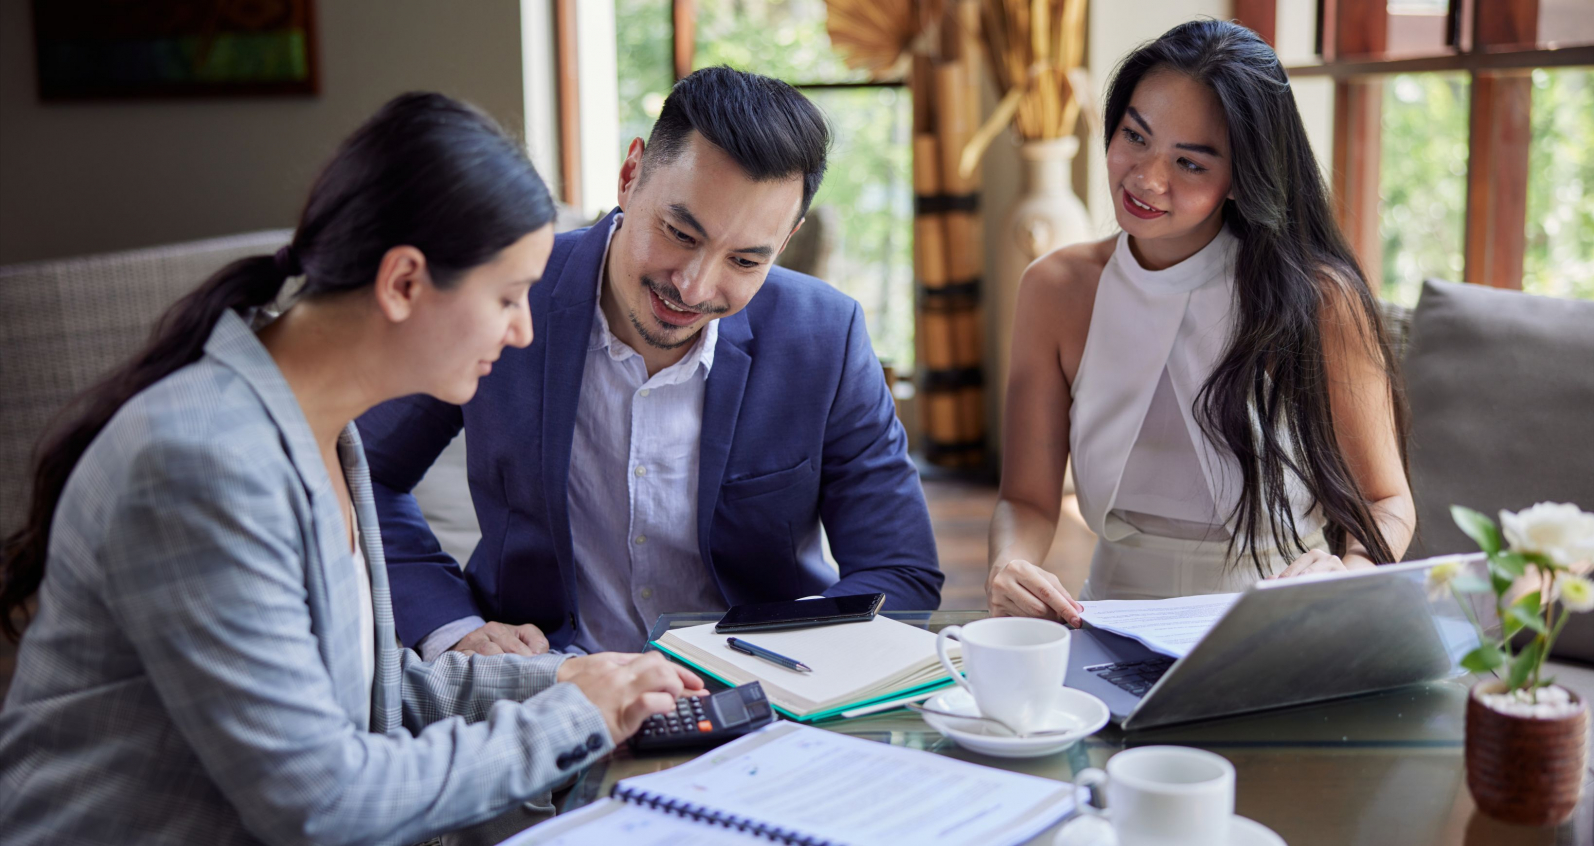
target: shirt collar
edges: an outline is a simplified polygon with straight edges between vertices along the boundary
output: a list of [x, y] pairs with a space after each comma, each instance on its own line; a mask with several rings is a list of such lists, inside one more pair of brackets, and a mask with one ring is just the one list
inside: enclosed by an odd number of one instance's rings
[[[638, 353], [612, 333], [601, 304], [609, 254], [613, 238], [623, 219], [623, 213], [617, 212], [613, 217], [606, 239], [605, 251], [596, 276], [597, 298], [596, 315], [589, 337], [588, 351], [606, 349], [611, 359], [620, 362]], [[712, 368], [720, 320], [714, 319], [705, 324], [687, 354], [677, 363], [656, 374], [655, 378], [669, 374], [675, 377], [666, 381], [681, 381], [691, 376], [700, 364], [706, 378]]]

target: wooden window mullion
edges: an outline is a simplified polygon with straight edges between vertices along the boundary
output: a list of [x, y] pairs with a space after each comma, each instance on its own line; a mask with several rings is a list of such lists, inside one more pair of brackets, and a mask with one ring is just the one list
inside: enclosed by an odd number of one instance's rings
[[[1503, 288], [1521, 289], [1526, 239], [1527, 184], [1531, 135], [1531, 72], [1527, 70], [1475, 70], [1471, 75], [1471, 92], [1464, 273], [1465, 281]], [[1473, 45], [1477, 51], [1536, 47], [1539, 0], [1500, 0], [1478, 4], [1474, 11]]]
[[1381, 288], [1382, 242], [1379, 227], [1379, 184], [1381, 149], [1381, 120], [1383, 85], [1380, 80], [1336, 80], [1335, 98], [1333, 168], [1333, 194], [1338, 222], [1359, 262], [1371, 288], [1376, 291]]
[[561, 198], [563, 203], [580, 208], [581, 202], [580, 113], [578, 75], [576, 0], [554, 0], [553, 11], [555, 34]]
[[672, 0], [672, 63], [675, 80], [679, 81], [692, 73], [695, 54], [696, 0]]
[[1278, 0], [1233, 0], [1233, 14], [1236, 21], [1252, 30], [1271, 46], [1276, 46], [1276, 24]]

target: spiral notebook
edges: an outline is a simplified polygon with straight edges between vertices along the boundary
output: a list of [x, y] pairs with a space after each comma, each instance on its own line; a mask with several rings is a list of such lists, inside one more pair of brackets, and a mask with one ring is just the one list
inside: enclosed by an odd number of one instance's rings
[[898, 747], [789, 722], [779, 722], [674, 768], [619, 781], [609, 798], [531, 828], [503, 846], [593, 846], [622, 843], [644, 846], [685, 843], [733, 846], [772, 842], [808, 846], [901, 846], [1017, 846], [1061, 820], [1073, 808], [1073, 785], [1035, 776], [995, 769], [904, 747]]

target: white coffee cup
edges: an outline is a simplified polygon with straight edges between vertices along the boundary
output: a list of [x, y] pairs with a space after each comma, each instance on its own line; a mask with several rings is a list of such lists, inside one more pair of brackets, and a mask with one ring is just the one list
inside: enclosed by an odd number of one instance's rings
[[1105, 771], [1093, 768], [1084, 770], [1075, 777], [1075, 786], [1105, 785], [1107, 811], [1087, 802], [1079, 806], [1080, 813], [1105, 817], [1110, 823], [1120, 846], [1229, 846], [1230, 822], [1234, 812], [1235, 772], [1231, 763], [1220, 755], [1203, 750], [1174, 746], [1147, 746], [1122, 751], [1108, 760]]
[[[1003, 617], [979, 620], [966, 625], [945, 627], [938, 633], [937, 650], [942, 665], [955, 681], [971, 693], [982, 715], [999, 720], [1018, 732], [1045, 729], [1044, 722], [1062, 687], [1067, 668], [1070, 640], [1070, 629], [1056, 622], [1033, 618]], [[960, 641], [964, 678], [953, 666], [947, 654], [948, 639]]]

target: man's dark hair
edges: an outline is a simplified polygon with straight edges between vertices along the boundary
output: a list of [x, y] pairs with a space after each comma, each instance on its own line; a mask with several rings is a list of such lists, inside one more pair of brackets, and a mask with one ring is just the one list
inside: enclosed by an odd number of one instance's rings
[[808, 99], [789, 84], [775, 79], [722, 66], [700, 69], [675, 84], [651, 132], [643, 162], [644, 181], [653, 167], [673, 161], [682, 152], [693, 129], [725, 152], [755, 181], [781, 180], [800, 174], [804, 185], [799, 220], [805, 214], [823, 178], [831, 138], [824, 114]]

